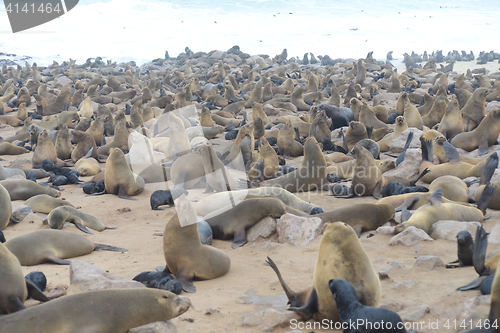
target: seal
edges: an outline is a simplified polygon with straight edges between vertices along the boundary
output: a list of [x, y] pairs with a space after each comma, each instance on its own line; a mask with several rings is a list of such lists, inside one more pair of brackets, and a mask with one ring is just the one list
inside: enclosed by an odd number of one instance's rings
[[383, 188], [387, 185], [387, 181], [384, 177], [371, 152], [359, 145], [355, 145], [354, 150], [356, 157], [352, 180], [351, 193], [356, 196], [368, 196], [373, 195], [377, 197], [382, 197]]
[[197, 215], [195, 209], [185, 196], [181, 195], [177, 201], [176, 208], [176, 213], [170, 219], [166, 225], [163, 236], [163, 248], [167, 267], [181, 284], [184, 291], [189, 292], [195, 292], [196, 288], [193, 284], [193, 279], [205, 280], [217, 278], [227, 273], [230, 267], [230, 257], [224, 252], [216, 248], [206, 245], [201, 245], [197, 224]]
[[101, 115], [96, 118], [96, 119], [86, 131], [87, 134], [91, 135], [91, 136], [95, 141], [95, 145], [100, 145], [104, 132], [104, 123], [109, 119], [108, 115]]
[[326, 160], [315, 138], [311, 137], [306, 140], [304, 147], [304, 158], [301, 167], [294, 171], [280, 177], [268, 180], [261, 183], [261, 186], [266, 187], [280, 187], [291, 192], [311, 191], [317, 188], [322, 188], [327, 182], [326, 178], [327, 174]]
[[118, 148], [111, 148], [109, 156], [106, 162], [106, 166], [104, 174], [106, 193], [117, 194], [120, 198], [127, 199], [134, 199], [130, 197], [136, 195], [143, 191], [145, 183], [142, 177], [134, 175], [130, 169], [129, 165], [128, 165], [123, 151]]
[[[488, 94], [489, 90], [485, 88], [477, 88], [474, 92], [470, 98], [469, 98], [464, 106], [461, 110], [463, 121], [463, 128], [465, 131], [469, 131], [477, 127], [486, 113], [485, 111], [486, 101], [486, 95]], [[468, 125], [469, 120], [470, 124]]]
[[71, 159], [75, 163], [82, 158], [88, 156], [88, 157], [92, 156], [94, 159], [98, 159], [98, 150], [95, 142], [93, 137], [89, 134], [81, 131], [73, 130], [72, 132], [73, 138], [77, 141], [77, 145], [73, 150], [71, 154]]
[[279, 160], [277, 155], [274, 149], [270, 145], [266, 138], [262, 137], [260, 140], [259, 155], [257, 163], [254, 164], [248, 172], [248, 178], [251, 183], [255, 185], [265, 180], [270, 179], [274, 177], [278, 174], [279, 170]]
[[45, 296], [32, 282], [24, 278], [20, 263], [16, 256], [9, 251], [1, 242], [0, 244], [0, 273], [2, 276], [2, 283], [0, 286], [0, 314], [10, 314], [25, 309], [24, 302], [28, 297], [42, 301], [49, 301], [50, 299]]
[[70, 140], [70, 136], [69, 131], [66, 124], [63, 124], [57, 133], [55, 144], [55, 149], [57, 158], [62, 160], [66, 160], [71, 158], [71, 154], [73, 150], [73, 147]]
[[48, 214], [54, 209], [63, 206], [75, 207], [67, 201], [62, 199], [58, 199], [45, 194], [39, 194], [41, 195], [36, 195], [27, 200], [24, 204], [27, 206], [32, 207], [32, 211], [35, 213], [39, 212], [40, 213]]
[[107, 245], [92, 242], [87, 238], [79, 234], [60, 230], [45, 229], [30, 232], [11, 239], [4, 243], [5, 247], [17, 257], [22, 266], [31, 266], [49, 262], [62, 265], [67, 265], [71, 262], [65, 259], [80, 256], [91, 253], [95, 250], [106, 250], [122, 252], [126, 252], [128, 250]]
[[115, 228], [110, 228], [105, 226], [95, 217], [89, 214], [83, 212], [71, 206], [60, 206], [52, 210], [47, 217], [48, 224], [51, 229], [61, 229], [65, 222], [73, 223], [77, 228], [86, 233], [93, 234], [86, 228], [88, 227], [95, 230], [100, 231], [107, 229], [117, 229]]
[[482, 196], [478, 202], [477, 208], [453, 203], [442, 203], [442, 188], [439, 188], [432, 193], [430, 199], [430, 203], [421, 207], [415, 211], [408, 220], [400, 224], [395, 227], [395, 232], [399, 233], [408, 227], [411, 226], [421, 229], [428, 233], [435, 222], [442, 220], [469, 221], [483, 222], [485, 212], [489, 202], [491, 199], [496, 188], [490, 184], [483, 192]]
[[377, 118], [374, 113], [368, 105], [364, 104], [360, 106], [359, 117], [359, 121], [363, 123], [367, 128], [372, 127], [373, 129], [388, 128], [388, 125], [384, 123]]
[[140, 282], [144, 285], [149, 288], [153, 288], [166, 290], [178, 295], [182, 292], [182, 286], [179, 281], [172, 276], [173, 275], [169, 273], [154, 271], [156, 272], [151, 271], [149, 272], [143, 272], [134, 277], [133, 280]]
[[[405, 333], [406, 330], [400, 316], [396, 313], [387, 309], [368, 306], [363, 305], [357, 297], [356, 291], [350, 282], [344, 279], [333, 279], [329, 281], [328, 285], [335, 301], [338, 311], [341, 323], [357, 323], [356, 329], [369, 333], [375, 333], [380, 331]], [[381, 327], [386, 329], [378, 329], [374, 327]]]
[[469, 152], [478, 148], [479, 148], [479, 156], [487, 154], [489, 145], [490, 147], [497, 142], [498, 135], [500, 134], [500, 110], [491, 110], [475, 129], [469, 132], [465, 132], [459, 133], [452, 138], [450, 143], [457, 148], [461, 148]]
[[340, 208], [314, 215], [320, 218], [325, 223], [330, 223], [340, 221], [342, 221], [351, 226], [359, 237], [362, 232], [374, 230], [383, 224], [389, 221], [394, 217], [395, 213], [394, 206], [387, 204], [381, 204], [377, 205], [373, 204], [364, 203], [362, 204], [356, 204], [348, 207]]
[[456, 235], [457, 241], [457, 254], [458, 258], [456, 261], [448, 263], [445, 268], [451, 268], [469, 266], [473, 265], [474, 242], [470, 233], [466, 230], [462, 230]]
[[56, 150], [47, 131], [43, 130], [38, 137], [36, 148], [33, 155], [32, 162], [33, 167], [42, 163], [45, 159], [49, 159], [52, 163], [56, 164], [61, 167], [65, 165], [63, 161], [57, 159]]
[[174, 200], [179, 197], [183, 194], [188, 196], [188, 192], [183, 188], [176, 188], [178, 189], [166, 190], [158, 190], [153, 192], [150, 197], [150, 205], [152, 210], [159, 210], [159, 206], [165, 205], [172, 206], [174, 205]]
[[191, 148], [188, 136], [185, 130], [177, 125], [177, 123], [171, 123], [170, 130], [170, 139], [166, 145], [164, 153], [167, 159], [174, 159], [190, 152]]
[[244, 199], [248, 195], [273, 196], [281, 200], [286, 205], [293, 208], [308, 214], [315, 214], [320, 208], [299, 198], [285, 189], [277, 187], [263, 187], [251, 189], [216, 193], [200, 200], [196, 205], [196, 212], [202, 216], [207, 215], [214, 211], [227, 207], [232, 207], [235, 201]]
[[175, 160], [172, 164], [170, 171], [170, 178], [176, 187], [180, 186], [185, 189], [195, 188], [205, 174], [205, 169], [201, 157], [198, 153], [193, 152], [182, 156]]
[[443, 95], [440, 95], [436, 97], [432, 106], [428, 113], [422, 117], [423, 125], [431, 129], [435, 125], [440, 122], [444, 115], [449, 102], [447, 97]]
[[410, 127], [415, 127], [420, 130], [422, 131], [423, 129], [423, 123], [422, 118], [420, 114], [415, 106], [411, 104], [412, 103], [408, 101], [404, 103], [404, 111], [403, 115], [407, 122], [409, 128]]
[[329, 283], [332, 277], [345, 279], [353, 285], [358, 299], [363, 305], [377, 307], [381, 296], [381, 283], [371, 262], [354, 231], [350, 226], [342, 222], [337, 222], [326, 225], [319, 247], [319, 251], [313, 278], [313, 287], [297, 293], [293, 291], [287, 286], [274, 262], [268, 257], [268, 262], [277, 275], [290, 303], [289, 309], [300, 314], [305, 321], [313, 318], [318, 321], [325, 319], [337, 322], [341, 320], [336, 303], [330, 292]]
[[462, 114], [460, 110], [458, 102], [456, 98], [452, 98], [451, 102], [448, 105], [445, 111], [445, 115], [443, 117], [440, 122], [437, 130], [441, 133], [448, 139], [452, 138], [456, 134], [463, 131], [463, 125]]
[[78, 160], [75, 164], [74, 169], [77, 170], [79, 176], [93, 176], [97, 174], [101, 171], [101, 168], [97, 160], [91, 157], [83, 157]]
[[234, 249], [242, 246], [247, 243], [246, 230], [266, 216], [270, 216], [274, 218], [279, 218], [286, 213], [286, 207], [280, 200], [274, 197], [261, 197], [245, 199], [229, 209], [225, 208], [215, 211], [205, 216], [204, 219], [212, 228], [214, 239], [229, 239], [233, 238], [232, 248]]
[[98, 148], [97, 151], [98, 154], [109, 155], [110, 148], [119, 148], [126, 153], [129, 150], [128, 143], [129, 132], [127, 128], [125, 120], [122, 120], [115, 124], [113, 140], [105, 145]]
[[466, 183], [461, 179], [455, 176], [449, 175], [445, 175], [438, 178], [431, 182], [429, 186], [429, 191], [433, 192], [439, 188], [442, 188], [442, 193], [444, 197], [450, 200], [457, 202], [462, 202], [466, 203], [469, 201], [468, 194], [468, 187]]
[[279, 130], [278, 135], [278, 150], [280, 154], [285, 157], [295, 157], [299, 156], [303, 154], [303, 145], [295, 140], [295, 133], [292, 127], [292, 124], [290, 120], [287, 120], [285, 123], [283, 128]]
[[348, 150], [351, 150], [354, 146], [357, 143], [362, 140], [367, 139], [368, 139], [368, 136], [367, 131], [365, 125], [361, 122], [355, 121], [351, 121], [347, 130], [344, 136], [346, 141]]
[[23, 147], [20, 147], [11, 143], [7, 142], [1, 142], [0, 145], [0, 155], [18, 155], [22, 154], [29, 153], [29, 150]]
[[6, 180], [0, 181], [0, 185], [2, 185], [9, 193], [11, 201], [18, 200], [26, 200], [34, 196], [41, 194], [46, 194], [52, 197], [56, 198], [60, 196], [61, 192], [53, 189], [49, 187], [45, 187], [38, 184], [34, 182], [29, 180], [18, 179], [14, 180], [8, 179]]
[[237, 183], [232, 175], [221, 161], [212, 147], [207, 145], [202, 145], [195, 149], [198, 154], [200, 154], [205, 173], [206, 181], [206, 189], [205, 194], [213, 191], [217, 192], [224, 191], [230, 191], [237, 188]]
[[[89, 329], [105, 333], [118, 332], [126, 332], [132, 328], [158, 321], [170, 320], [186, 312], [191, 305], [189, 299], [180, 297], [168, 291], [164, 290], [145, 288], [135, 289], [117, 289], [90, 291], [62, 297], [39, 306], [32, 307], [14, 314], [0, 318], [0, 332], [37, 332], [42, 333], [61, 332], [61, 326], [68, 332], [82, 332]], [[111, 315], [109, 304], [113, 304], [117, 314]], [[94, 304], [91, 306], [81, 309], [81, 304]]]

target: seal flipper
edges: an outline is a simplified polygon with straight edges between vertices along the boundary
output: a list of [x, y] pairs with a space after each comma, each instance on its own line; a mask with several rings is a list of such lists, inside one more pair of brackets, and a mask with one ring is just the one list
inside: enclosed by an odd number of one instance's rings
[[485, 270], [485, 259], [488, 242], [487, 241], [487, 234], [485, 230], [482, 226], [478, 226], [476, 231], [476, 235], [474, 244], [473, 255], [473, 264], [474, 268], [479, 275], [483, 274]]
[[416, 186], [414, 185], [424, 176], [431, 171], [427, 168], [425, 168], [416, 179], [410, 182], [411, 187], [412, 186]]
[[196, 292], [196, 288], [193, 283], [193, 277], [190, 277], [183, 273], [183, 268], [186, 268], [184, 267], [179, 267], [175, 276], [176, 279], [180, 282], [182, 286], [182, 290], [183, 290], [188, 293], [192, 293]]
[[70, 261], [68, 260], [62, 259], [55, 256], [55, 255], [50, 254], [46, 256], [46, 261], [48, 262], [52, 262], [56, 264], [63, 265], [69, 265], [70, 263]]
[[317, 312], [318, 308], [318, 296], [316, 291], [313, 287], [311, 293], [307, 302], [304, 306], [300, 307], [291, 307], [288, 309], [297, 313], [301, 316], [303, 317], [304, 321], [308, 320]]
[[34, 283], [27, 279], [26, 280], [26, 284], [28, 292], [28, 296], [33, 299], [38, 301], [45, 302], [52, 300], [44, 294], [43, 293]]
[[372, 193], [373, 197], [377, 199], [381, 199], [383, 196], [383, 194], [382, 181], [378, 181]]
[[460, 156], [458, 150], [454, 146], [449, 143], [445, 141], [444, 143], [443, 141], [443, 148], [447, 157], [450, 159], [449, 163], [455, 163], [460, 162]]
[[28, 214], [32, 212], [32, 207], [30, 206], [18, 210], [12, 213], [12, 218], [11, 216], [10, 222], [16, 223], [20, 223]]
[[408, 149], [413, 139], [414, 133], [412, 132], [411, 131], [408, 135], [403, 151], [397, 158], [396, 161], [396, 166], [397, 166], [404, 161], [407, 149]]
[[92, 232], [86, 227], [81, 224], [82, 223], [77, 222], [73, 222], [74, 225], [80, 230], [84, 232], [89, 234], [93, 234], [93, 232]]
[[102, 250], [120, 252], [127, 252], [128, 250], [129, 249], [122, 248], [104, 244], [98, 243], [94, 243], [95, 246], [94, 251], [98, 250]]
[[485, 140], [481, 142], [480, 142], [478, 146], [478, 155], [481, 156], [482, 156], [488, 153], [488, 142], [489, 141]]
[[487, 160], [484, 166], [483, 167], [480, 177], [480, 185], [485, 185], [489, 183], [493, 175], [495, 170], [498, 166], [499, 161], [497, 152], [494, 152]]
[[438, 205], [442, 203], [442, 194], [443, 190], [442, 187], [439, 187], [431, 194], [430, 199], [430, 204], [433, 205]]
[[487, 214], [486, 213], [486, 210], [490, 202], [494, 195], [497, 188], [497, 186], [492, 184], [493, 183], [489, 183], [483, 190], [483, 191], [480, 196], [477, 203], [477, 208], [482, 211], [483, 215]]
[[470, 290], [478, 288], [481, 284], [483, 280], [485, 280], [487, 276], [481, 276], [474, 280], [470, 283], [464, 286], [457, 288], [457, 290], [464, 291]]
[[235, 231], [234, 236], [234, 238], [232, 244], [232, 248], [235, 249], [242, 246], [247, 243], [247, 241], [246, 232], [244, 228], [240, 228], [242, 229]]
[[423, 161], [427, 161], [433, 163], [433, 148], [432, 141], [430, 140], [424, 140], [426, 139], [422, 136], [420, 139], [421, 142], [422, 158]]
[[125, 190], [123, 185], [120, 185], [118, 191], [118, 197], [122, 198], [123, 199], [133, 200], [137, 200], [137, 199], [127, 195], [126, 191]]
[[373, 133], [374, 128], [372, 127], [367, 127], [366, 130], [368, 138], [369, 139], [371, 139], [371, 137]]
[[401, 222], [405, 222], [409, 220], [412, 215], [409, 211], [407, 207], [405, 206], [402, 207]]

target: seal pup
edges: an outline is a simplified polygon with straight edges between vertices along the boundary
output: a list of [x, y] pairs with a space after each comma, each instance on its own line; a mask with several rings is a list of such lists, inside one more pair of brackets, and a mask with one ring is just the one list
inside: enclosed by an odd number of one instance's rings
[[[402, 319], [397, 313], [387, 309], [368, 306], [363, 305], [357, 298], [356, 291], [350, 282], [344, 279], [333, 279], [329, 281], [328, 285], [335, 301], [339, 314], [341, 323], [356, 323], [356, 329], [367, 333], [385, 332], [398, 332], [402, 333], [406, 332]], [[351, 331], [346, 329], [343, 331]]]
[[67, 265], [71, 262], [63, 259], [71, 258], [88, 254], [96, 250], [105, 250], [121, 252], [125, 252], [129, 250], [112, 246], [96, 243], [81, 235], [76, 233], [52, 229], [41, 229], [24, 234], [11, 239], [4, 243], [5, 247], [17, 257], [22, 266], [31, 266], [49, 262], [62, 265]]
[[194, 208], [185, 195], [181, 195], [177, 201], [176, 206], [176, 212], [170, 219], [166, 225], [163, 236], [163, 249], [168, 270], [172, 273], [181, 284], [184, 291], [189, 292], [196, 292], [196, 288], [193, 284], [193, 279], [205, 280], [219, 277], [227, 273], [230, 267], [230, 257], [223, 251], [210, 246], [201, 244], [197, 224], [197, 215]]
[[144, 190], [145, 183], [142, 177], [134, 175], [130, 169], [129, 165], [128, 165], [124, 154], [122, 150], [118, 148], [111, 148], [109, 156], [106, 162], [106, 166], [104, 174], [104, 180], [107, 193], [115, 194], [124, 199], [129, 199], [136, 200], [130, 197], [139, 194]]
[[159, 206], [165, 205], [172, 206], [174, 205], [174, 200], [179, 197], [183, 194], [188, 196], [188, 192], [183, 188], [176, 188], [178, 189], [166, 190], [158, 190], [153, 192], [150, 197], [150, 205], [152, 210], [159, 210]]
[[[128, 332], [129, 329], [155, 322], [169, 320], [182, 314], [188, 310], [191, 304], [188, 298], [178, 296], [168, 291], [164, 290], [145, 288], [137, 288], [133, 289], [116, 289], [89, 291], [59, 298], [41, 305], [32, 307], [14, 314], [0, 318], [0, 333], [15, 332], [33, 332], [44, 333], [67, 332], [83, 333], [92, 331], [106, 333]], [[92, 304], [92, 306], [82, 307], [82, 304]]]
[[457, 252], [458, 260], [451, 262], [446, 265], [446, 268], [452, 268], [468, 266], [472, 266], [473, 264], [474, 242], [470, 233], [466, 230], [462, 230], [456, 235], [457, 241]]
[[296, 312], [306, 321], [312, 318], [318, 321], [326, 319], [336, 322], [341, 321], [336, 303], [330, 291], [329, 282], [332, 278], [341, 278], [351, 282], [356, 292], [356, 296], [362, 305], [377, 307], [381, 296], [381, 283], [371, 262], [354, 231], [350, 226], [342, 222], [337, 222], [326, 225], [319, 247], [319, 251], [313, 278], [313, 287], [297, 293], [291, 290], [284, 281], [275, 263], [268, 256], [267, 261], [275, 272], [288, 298], [290, 306], [289, 310]]

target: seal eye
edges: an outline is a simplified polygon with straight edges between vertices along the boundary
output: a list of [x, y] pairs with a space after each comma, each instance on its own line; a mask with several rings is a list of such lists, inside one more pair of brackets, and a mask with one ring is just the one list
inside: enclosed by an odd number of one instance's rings
[[170, 297], [167, 295], [163, 295], [163, 299], [164, 298], [168, 299]]

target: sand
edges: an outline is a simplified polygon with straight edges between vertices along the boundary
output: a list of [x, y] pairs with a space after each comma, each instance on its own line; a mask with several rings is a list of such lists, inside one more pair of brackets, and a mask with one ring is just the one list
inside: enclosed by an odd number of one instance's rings
[[[193, 308], [173, 321], [180, 332], [256, 332], [265, 329], [265, 322], [258, 323], [254, 326], [241, 326], [244, 317], [266, 309], [287, 310], [287, 300], [275, 274], [272, 269], [264, 264], [267, 256], [271, 257], [279, 267], [285, 280], [293, 290], [300, 291], [311, 286], [320, 240], [319, 236], [306, 246], [298, 247], [286, 243], [279, 244], [275, 235], [268, 239], [262, 239], [233, 250], [230, 241], [214, 240], [213, 246], [226, 252], [231, 258], [231, 268], [227, 274], [219, 278], [207, 281], [195, 281], [197, 292], [192, 294], [181, 293], [190, 298]], [[455, 269], [414, 267], [415, 259], [422, 255], [437, 255], [446, 263], [456, 259], [456, 243], [444, 240], [426, 241], [410, 247], [387, 245], [392, 236], [371, 232], [361, 234], [360, 240], [377, 271], [393, 261], [400, 261], [406, 267], [389, 272], [389, 279], [382, 280], [382, 294], [380, 305], [400, 313], [411, 312], [424, 305], [425, 315], [416, 321], [424, 326], [417, 331], [449, 332], [456, 330], [444, 328], [446, 320], [462, 319], [461, 314], [463, 303], [480, 295], [478, 290], [463, 292], [455, 290], [478, 276], [472, 267]], [[128, 252], [124, 253], [97, 251], [75, 259], [89, 262], [111, 273], [130, 279], [141, 272], [155, 270], [156, 266], [165, 265], [161, 236], [153, 235], [162, 232], [173, 212], [173, 208], [156, 211], [150, 210], [149, 199], [151, 193], [162, 186], [149, 186], [133, 200], [120, 199], [117, 195], [87, 196], [75, 185], [63, 186], [62, 197], [84, 212], [94, 215], [108, 227], [119, 227], [115, 230], [107, 230], [84, 236], [96, 242], [127, 248]], [[69, 287], [69, 267], [51, 264], [23, 267], [24, 274], [34, 271], [43, 271], [48, 280], [47, 292], [57, 287]], [[373, 197], [350, 199], [336, 199], [325, 193], [300, 193], [299, 197], [327, 210], [344, 207], [356, 203], [372, 203], [376, 201]], [[49, 228], [41, 222], [45, 214], [37, 214], [38, 218], [31, 215], [19, 224], [7, 227], [4, 231], [5, 237], [9, 239], [30, 231]], [[456, 62], [455, 71], [464, 73], [466, 68], [486, 67], [492, 72], [498, 71], [500, 66], [496, 62], [483, 65]], [[500, 220], [500, 212], [488, 210], [489, 219], [483, 223], [488, 233]], [[19, 156], [3, 156], [2, 165], [6, 166], [17, 157], [31, 159], [32, 153]], [[295, 327], [286, 323], [281, 327], [275, 327], [274, 332], [286, 332]], [[75, 226], [66, 224], [63, 230], [83, 234]], [[15, 131], [0, 130], [0, 136], [7, 137]], [[428, 329], [429, 323], [438, 324], [439, 329]], [[80, 291], [75, 288], [68, 288], [68, 295]], [[25, 305], [33, 306], [39, 303], [30, 299]], [[496, 244], [489, 244], [488, 252], [496, 248]], [[324, 329], [319, 332], [340, 332], [336, 330]], [[130, 211], [121, 212], [124, 207]], [[82, 177], [83, 181], [92, 177]], [[303, 328], [302, 332], [311, 332]]]

